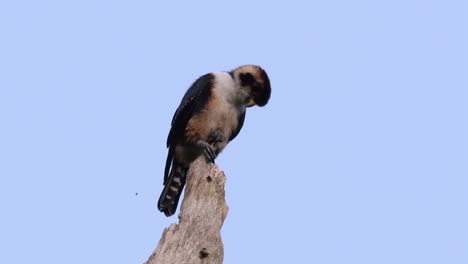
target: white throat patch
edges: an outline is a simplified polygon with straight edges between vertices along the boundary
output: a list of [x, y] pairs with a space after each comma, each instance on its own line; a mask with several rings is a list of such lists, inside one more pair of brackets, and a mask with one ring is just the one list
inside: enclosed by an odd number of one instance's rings
[[230, 74], [226, 72], [214, 72], [213, 75], [215, 75], [215, 80], [213, 92], [216, 93], [217, 98], [223, 99], [228, 102], [231, 103], [235, 103], [231, 101], [237, 97], [236, 92], [236, 88], [235, 83]]

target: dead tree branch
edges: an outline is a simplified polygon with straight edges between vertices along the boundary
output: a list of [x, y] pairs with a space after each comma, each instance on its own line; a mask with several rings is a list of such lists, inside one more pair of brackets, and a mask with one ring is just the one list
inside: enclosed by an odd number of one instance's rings
[[208, 264], [220, 264], [223, 262], [224, 252], [220, 231], [228, 212], [228, 207], [225, 201], [225, 192], [224, 188], [226, 179], [224, 173], [215, 165], [207, 164], [203, 156], [193, 162], [188, 172], [184, 197], [181, 207], [179, 217], [179, 224], [172, 224], [164, 230], [161, 238], [156, 249], [148, 259], [147, 264], [182, 264], [186, 263], [195, 264], [199, 263]]

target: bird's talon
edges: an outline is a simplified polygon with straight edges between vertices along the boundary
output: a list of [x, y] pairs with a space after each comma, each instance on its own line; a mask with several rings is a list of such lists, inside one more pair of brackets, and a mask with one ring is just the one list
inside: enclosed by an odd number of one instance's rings
[[206, 159], [210, 162], [214, 164], [215, 163], [214, 161], [216, 156], [215, 153], [214, 147], [210, 145], [207, 145], [205, 148], [204, 152]]

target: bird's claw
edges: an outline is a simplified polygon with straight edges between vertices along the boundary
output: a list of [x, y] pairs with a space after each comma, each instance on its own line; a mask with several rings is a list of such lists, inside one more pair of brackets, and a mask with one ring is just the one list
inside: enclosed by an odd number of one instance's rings
[[199, 141], [195, 144], [203, 149], [203, 153], [208, 162], [215, 163], [216, 154], [215, 147], [204, 141], [199, 140], [201, 141]]
[[207, 160], [212, 163], [213, 163], [214, 165], [216, 156], [215, 152], [215, 148], [211, 145], [207, 144], [204, 149], [204, 154]]

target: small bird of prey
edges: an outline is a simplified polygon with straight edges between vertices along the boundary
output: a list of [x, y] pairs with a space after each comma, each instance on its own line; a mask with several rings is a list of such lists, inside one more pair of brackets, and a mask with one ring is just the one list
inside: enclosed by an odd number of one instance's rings
[[158, 209], [168, 217], [175, 213], [186, 179], [186, 175], [191, 163], [200, 155], [204, 155], [207, 161], [214, 163], [215, 159], [228, 143], [238, 135], [243, 125], [247, 108], [256, 105], [262, 107], [268, 103], [271, 93], [270, 81], [268, 75], [260, 66], [252, 65], [243, 65], [231, 71], [212, 72], [199, 77], [186, 92], [173, 117], [167, 140], [168, 153], [164, 173], [164, 186], [158, 202]]

